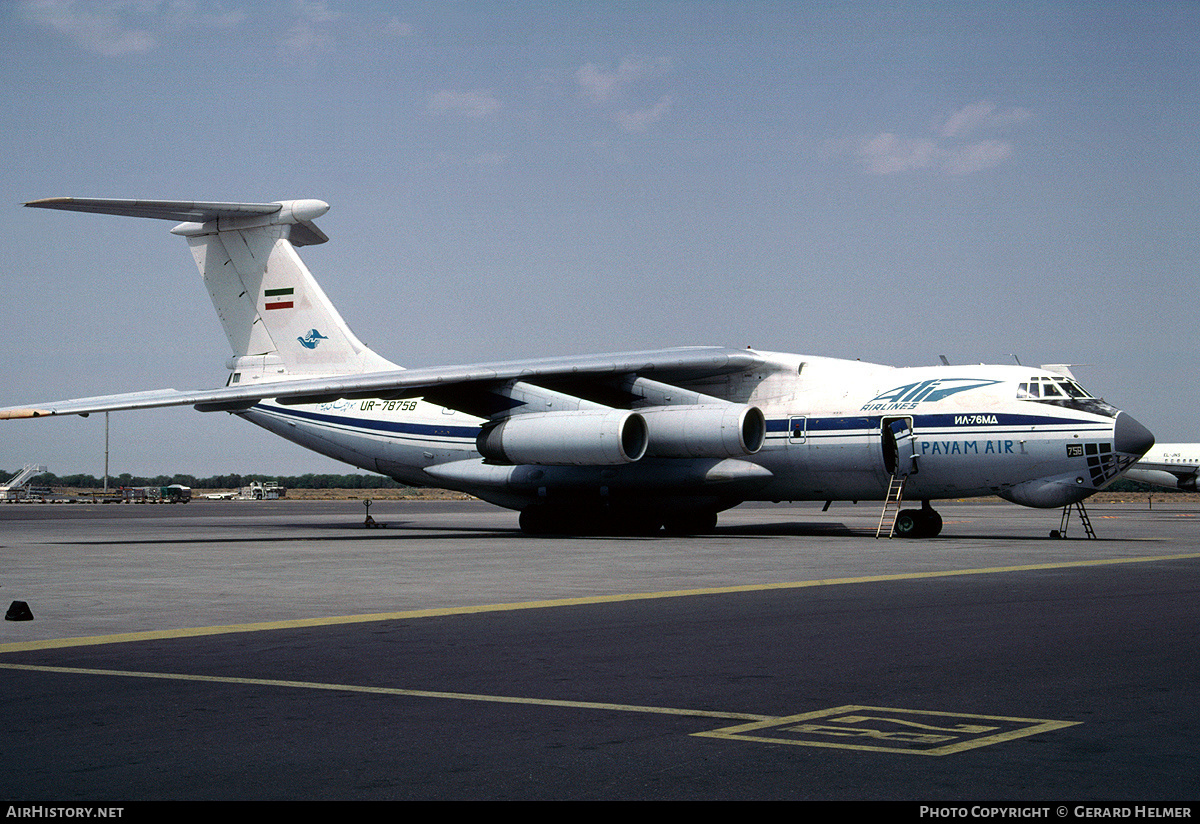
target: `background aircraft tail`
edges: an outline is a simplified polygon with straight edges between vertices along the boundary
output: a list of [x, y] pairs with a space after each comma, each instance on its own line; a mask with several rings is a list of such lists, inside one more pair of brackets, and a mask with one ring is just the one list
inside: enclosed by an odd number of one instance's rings
[[224, 203], [56, 198], [29, 202], [26, 206], [184, 221], [171, 232], [186, 237], [232, 349], [229, 382], [270, 381], [299, 377], [389, 370], [399, 368], [369, 349], [354, 335], [298, 255], [294, 247], [325, 242], [328, 238], [311, 222], [330, 208], [317, 199], [264, 203]]

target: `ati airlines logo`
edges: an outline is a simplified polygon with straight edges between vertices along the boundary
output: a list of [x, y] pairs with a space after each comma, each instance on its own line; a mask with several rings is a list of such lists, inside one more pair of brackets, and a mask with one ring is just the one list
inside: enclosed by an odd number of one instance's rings
[[321, 340], [327, 340], [328, 338], [322, 335], [313, 327], [306, 335], [297, 338], [301, 345], [308, 349], [315, 349]]
[[909, 384], [881, 393], [866, 403], [861, 409], [872, 411], [890, 411], [915, 409], [918, 404], [936, 402], [958, 393], [999, 383], [1001, 381], [958, 378], [939, 378]]

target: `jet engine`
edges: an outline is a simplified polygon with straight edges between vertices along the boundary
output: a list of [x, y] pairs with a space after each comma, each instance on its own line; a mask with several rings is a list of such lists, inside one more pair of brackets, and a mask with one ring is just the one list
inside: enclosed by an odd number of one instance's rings
[[1123, 477], [1126, 480], [1153, 485], [1169, 489], [1178, 489], [1186, 491], [1197, 491], [1197, 475], [1178, 475], [1164, 470], [1150, 469], [1145, 469], [1135, 465], [1132, 469], [1128, 470]]
[[757, 453], [764, 443], [766, 430], [765, 416], [758, 407], [741, 404], [706, 404], [640, 408], [638, 412], [645, 418], [649, 433], [648, 454], [655, 457], [690, 458], [736, 458]]
[[640, 413], [607, 409], [517, 414], [483, 428], [476, 440], [477, 451], [488, 461], [509, 464], [613, 466], [637, 461], [646, 453], [649, 439], [646, 422]]

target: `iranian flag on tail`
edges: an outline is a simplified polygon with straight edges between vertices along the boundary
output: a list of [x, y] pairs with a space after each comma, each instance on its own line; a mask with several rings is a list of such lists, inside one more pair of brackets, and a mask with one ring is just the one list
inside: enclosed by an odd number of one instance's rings
[[264, 291], [264, 297], [266, 300], [264, 306], [264, 310], [284, 309], [293, 308], [293, 302], [292, 297], [294, 293], [294, 287], [288, 287], [284, 288], [278, 288], [268, 289]]

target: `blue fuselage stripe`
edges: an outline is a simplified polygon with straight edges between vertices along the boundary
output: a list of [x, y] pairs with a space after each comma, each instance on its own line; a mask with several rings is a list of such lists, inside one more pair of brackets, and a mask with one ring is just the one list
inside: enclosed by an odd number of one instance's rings
[[326, 414], [259, 404], [253, 407], [253, 411], [296, 418], [307, 421], [368, 431], [380, 434], [390, 434], [445, 438], [467, 439], [473, 442], [478, 434], [479, 426], [438, 425], [377, 420], [373, 419]]
[[[804, 418], [804, 436], [812, 438], [875, 434], [879, 432], [885, 417], [911, 417], [915, 428], [927, 435], [972, 432], [985, 432], [996, 435], [1012, 432], [1028, 432], [1030, 427], [1051, 428], [1063, 427], [1108, 430], [1109, 426], [1103, 422], [1060, 417], [999, 413], [982, 415], [944, 414], [881, 416], [853, 416], [774, 418], [767, 421], [768, 436], [787, 436], [791, 431], [791, 420]], [[453, 439], [474, 442], [479, 432], [479, 426], [445, 425], [384, 420], [316, 412], [300, 409], [258, 404], [253, 411], [297, 419], [317, 424], [347, 428], [373, 434], [405, 436], [423, 439]], [[971, 419], [970, 423], [962, 423], [962, 419]]]
[[833, 433], [845, 433], [855, 431], [880, 431], [883, 418], [909, 417], [913, 419], [913, 427], [925, 430], [946, 430], [955, 431], [986, 428], [1043, 427], [1068, 427], [1091, 426], [1108, 429], [1110, 425], [1100, 421], [1088, 421], [1084, 419], [1005, 413], [968, 414], [958, 413], [911, 415], [813, 417], [798, 415], [788, 418], [767, 420], [767, 433], [788, 433], [791, 429], [791, 420], [804, 418], [806, 433], [810, 435], [816, 432]]

